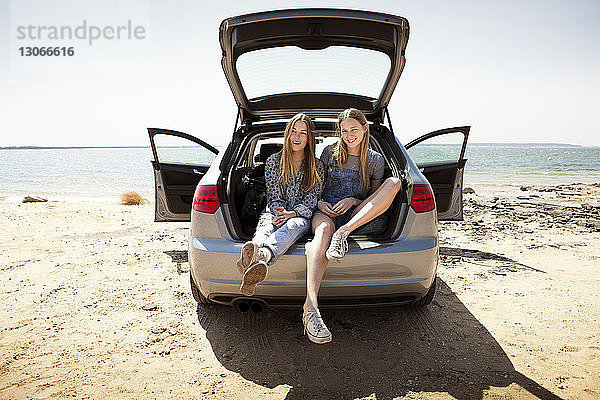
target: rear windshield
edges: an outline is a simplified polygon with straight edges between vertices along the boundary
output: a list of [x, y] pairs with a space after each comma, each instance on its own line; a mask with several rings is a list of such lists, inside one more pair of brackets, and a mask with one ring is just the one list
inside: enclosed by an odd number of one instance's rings
[[374, 98], [379, 97], [391, 68], [391, 61], [386, 54], [372, 50], [341, 46], [331, 46], [322, 50], [306, 50], [293, 46], [285, 46], [258, 50], [242, 54], [236, 62], [236, 68], [248, 100], [268, 95], [299, 92], [324, 92], [354, 94]]

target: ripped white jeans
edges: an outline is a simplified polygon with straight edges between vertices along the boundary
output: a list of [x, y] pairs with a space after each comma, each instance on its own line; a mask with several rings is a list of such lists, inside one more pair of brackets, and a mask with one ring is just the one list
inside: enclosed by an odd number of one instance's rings
[[269, 263], [270, 266], [296, 242], [296, 241], [309, 232], [311, 224], [309, 219], [302, 217], [294, 217], [287, 220], [279, 229], [272, 223], [274, 215], [268, 212], [263, 212], [260, 216], [256, 231], [252, 240], [256, 245], [266, 247], [270, 249], [273, 255]]

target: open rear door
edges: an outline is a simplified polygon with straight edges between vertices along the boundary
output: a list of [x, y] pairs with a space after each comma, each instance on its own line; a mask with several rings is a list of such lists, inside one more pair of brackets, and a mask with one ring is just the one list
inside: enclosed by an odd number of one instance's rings
[[463, 220], [462, 192], [464, 167], [467, 161], [464, 157], [470, 126], [443, 129], [429, 133], [412, 141], [405, 146], [410, 156], [430, 183], [434, 192], [439, 220]]
[[155, 188], [155, 222], [170, 221], [176, 221], [180, 222], [189, 221], [194, 194], [197, 184], [206, 172], [217, 155], [218, 150], [203, 141], [185, 133], [165, 129], [147, 128], [154, 157], [152, 164], [154, 170]]

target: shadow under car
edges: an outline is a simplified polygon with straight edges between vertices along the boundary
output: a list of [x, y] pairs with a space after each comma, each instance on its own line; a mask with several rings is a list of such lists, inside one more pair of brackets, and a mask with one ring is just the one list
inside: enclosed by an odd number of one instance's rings
[[490, 387], [505, 387], [515, 382], [534, 396], [544, 399], [560, 398], [517, 371], [500, 345], [443, 281], [438, 278], [438, 292], [431, 306], [419, 308], [397, 307], [323, 310], [322, 314], [333, 335], [333, 342], [323, 345], [312, 344], [302, 333], [301, 310], [266, 310], [260, 314], [239, 312], [233, 308], [214, 305], [200, 305], [197, 310], [199, 320], [218, 360], [225, 367], [260, 385], [271, 388], [281, 385], [290, 385], [288, 399], [322, 398], [326, 399], [367, 397], [374, 394], [379, 399], [393, 398], [413, 392], [445, 392], [458, 399], [481, 398]]

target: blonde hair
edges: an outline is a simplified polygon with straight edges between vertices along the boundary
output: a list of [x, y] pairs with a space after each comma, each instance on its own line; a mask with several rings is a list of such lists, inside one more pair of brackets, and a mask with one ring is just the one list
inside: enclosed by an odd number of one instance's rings
[[360, 144], [359, 157], [360, 191], [365, 194], [370, 190], [369, 167], [368, 153], [370, 138], [369, 126], [365, 116], [361, 111], [355, 108], [349, 108], [338, 114], [337, 131], [338, 131], [339, 139], [333, 149], [333, 155], [339, 166], [343, 166], [348, 161], [348, 149], [346, 143], [342, 140], [341, 123], [345, 120], [351, 118], [359, 122], [362, 126], [367, 128]]
[[304, 113], [300, 113], [293, 116], [291, 120], [286, 124], [284, 135], [284, 141], [279, 164], [280, 180], [283, 185], [287, 186], [290, 182], [290, 178], [294, 176], [299, 172], [295, 170], [293, 162], [291, 144], [289, 138], [296, 122], [301, 121], [305, 122], [307, 126], [307, 142], [304, 148], [304, 161], [303, 178], [301, 188], [306, 191], [311, 190], [320, 179], [316, 165], [315, 152], [316, 139], [315, 138], [315, 126], [312, 120]]

